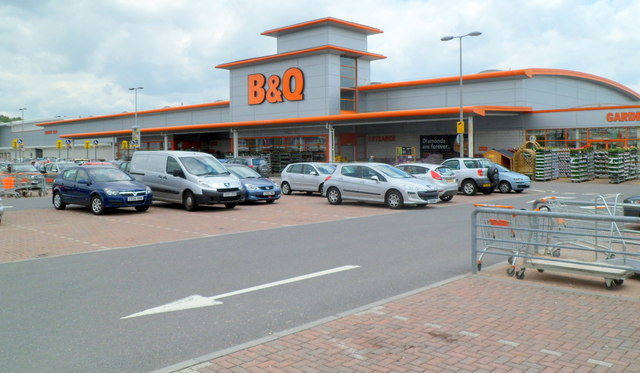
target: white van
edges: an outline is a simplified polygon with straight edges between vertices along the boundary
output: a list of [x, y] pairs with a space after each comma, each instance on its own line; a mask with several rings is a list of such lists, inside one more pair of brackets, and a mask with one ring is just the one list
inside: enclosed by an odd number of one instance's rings
[[183, 204], [186, 210], [191, 211], [197, 209], [198, 205], [223, 204], [229, 209], [244, 201], [245, 192], [239, 180], [230, 174], [228, 170], [214, 157], [207, 153], [188, 151], [136, 151], [133, 155], [130, 166], [130, 175], [152, 189], [154, 200]]

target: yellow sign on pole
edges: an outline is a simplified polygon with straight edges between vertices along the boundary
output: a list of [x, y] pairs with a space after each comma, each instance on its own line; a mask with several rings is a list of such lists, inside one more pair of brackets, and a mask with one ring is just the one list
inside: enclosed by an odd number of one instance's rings
[[123, 140], [121, 144], [122, 149], [129, 149], [129, 144], [127, 140]]
[[87, 140], [86, 139], [84, 145], [85, 149], [90, 149], [91, 147], [91, 141]]
[[63, 144], [62, 140], [57, 140], [56, 143], [56, 148], [59, 149], [63, 148]]
[[464, 121], [458, 121], [457, 124], [457, 133], [459, 134], [463, 134], [464, 132]]
[[12, 142], [12, 147], [13, 149], [17, 149], [19, 147], [18, 140], [19, 139], [13, 139]]

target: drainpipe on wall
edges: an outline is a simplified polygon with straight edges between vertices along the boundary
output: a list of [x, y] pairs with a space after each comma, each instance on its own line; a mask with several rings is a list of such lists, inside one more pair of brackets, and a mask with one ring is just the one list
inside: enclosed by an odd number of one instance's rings
[[468, 125], [468, 155], [471, 157], [475, 156], [474, 153], [474, 141], [473, 136], [474, 138], [473, 118], [474, 117], [470, 116], [467, 121]]
[[330, 123], [326, 123], [326, 127], [328, 130], [328, 145], [327, 143], [328, 150], [328, 154], [329, 162], [334, 162], [335, 158], [334, 146], [335, 140], [335, 131], [333, 127]]

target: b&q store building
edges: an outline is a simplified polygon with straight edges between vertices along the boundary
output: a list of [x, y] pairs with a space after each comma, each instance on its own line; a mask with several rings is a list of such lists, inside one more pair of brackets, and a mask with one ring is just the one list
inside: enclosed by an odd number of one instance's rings
[[[105, 159], [124, 158], [130, 150], [122, 150], [122, 141], [132, 141], [132, 128], [136, 122], [141, 131], [140, 150], [180, 149], [194, 149], [219, 155], [268, 155], [276, 172], [292, 161], [366, 160], [372, 154], [380, 161], [395, 162], [397, 149], [414, 150], [416, 159], [434, 157], [446, 158], [457, 155], [456, 129], [459, 113], [459, 76], [390, 83], [371, 82], [372, 63], [387, 57], [367, 50], [367, 38], [382, 33], [380, 29], [333, 18], [324, 18], [266, 31], [262, 35], [276, 38], [277, 54], [219, 64], [216, 68], [229, 70], [229, 100], [204, 104], [140, 111], [136, 114], [126, 113], [38, 123], [34, 130], [21, 132], [20, 125], [0, 127], [0, 157], [11, 158], [11, 140], [24, 137], [27, 153], [33, 156], [55, 157], [60, 153], [56, 146], [57, 140], [71, 140], [74, 158], [94, 157], [94, 150], [84, 151], [84, 142], [98, 143], [97, 156]], [[545, 68], [529, 68], [509, 71], [490, 71], [464, 76], [465, 154], [480, 155], [487, 150], [516, 148], [533, 135], [544, 147], [571, 148], [591, 145], [597, 148], [640, 146], [640, 94], [619, 83], [587, 73]]]

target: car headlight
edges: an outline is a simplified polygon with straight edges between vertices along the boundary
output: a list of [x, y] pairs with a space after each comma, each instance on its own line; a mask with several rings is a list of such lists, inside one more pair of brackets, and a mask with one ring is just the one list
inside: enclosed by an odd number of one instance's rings
[[119, 192], [113, 189], [107, 189], [109, 188], [103, 190], [107, 195], [111, 196], [115, 196], [119, 195]]
[[251, 191], [255, 191], [260, 189], [256, 186], [252, 184], [245, 184], [246, 189]]
[[148, 186], [146, 186], [145, 190], [147, 194], [151, 194], [152, 192], [151, 188]]

